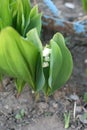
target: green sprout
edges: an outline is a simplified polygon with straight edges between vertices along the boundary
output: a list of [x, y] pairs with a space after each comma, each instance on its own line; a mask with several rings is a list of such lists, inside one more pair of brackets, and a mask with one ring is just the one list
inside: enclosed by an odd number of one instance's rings
[[20, 112], [15, 115], [15, 119], [19, 120], [23, 118], [25, 114], [25, 110], [23, 109], [22, 109], [19, 111]]
[[69, 128], [70, 120], [70, 111], [68, 114], [64, 113], [64, 119], [65, 125], [65, 129], [68, 129]]

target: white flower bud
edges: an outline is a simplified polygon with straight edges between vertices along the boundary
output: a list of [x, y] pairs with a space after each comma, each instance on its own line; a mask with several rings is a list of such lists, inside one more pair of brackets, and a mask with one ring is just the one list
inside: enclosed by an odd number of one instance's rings
[[43, 53], [43, 57], [45, 57], [49, 56], [50, 52], [51, 54], [51, 49], [47, 48], [44, 48]]
[[50, 61], [50, 57], [49, 56], [45, 56], [47, 57], [44, 57], [44, 61], [49, 62]]
[[43, 62], [43, 68], [50, 66], [49, 65], [49, 63], [47, 62]]

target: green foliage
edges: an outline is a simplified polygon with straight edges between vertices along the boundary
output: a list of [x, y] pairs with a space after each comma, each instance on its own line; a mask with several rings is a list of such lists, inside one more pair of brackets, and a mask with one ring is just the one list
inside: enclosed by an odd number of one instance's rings
[[69, 78], [72, 71], [72, 58], [70, 53], [68, 49], [65, 44], [63, 36], [59, 33], [56, 33], [50, 42], [51, 53], [50, 56], [50, 65], [48, 69], [48, 74], [50, 74], [46, 77], [48, 80], [47, 85], [45, 86], [48, 86], [48, 90], [47, 87], [45, 87], [45, 94], [46, 92], [48, 96], [50, 94], [52, 93], [57, 89], [64, 85], [65, 83]]
[[23, 109], [22, 108], [19, 112], [19, 113], [16, 114], [15, 119], [19, 120], [23, 118], [25, 114], [25, 110]]
[[23, 89], [26, 83], [26, 82], [20, 79], [16, 79], [15, 81], [16, 87], [18, 93], [17, 96], [19, 96]]
[[87, 14], [87, 0], [82, 0], [82, 4], [84, 9], [86, 12]]
[[84, 102], [87, 103], [87, 92], [85, 92], [84, 97]]
[[29, 0], [0, 0], [0, 31], [1, 29], [0, 36], [0, 61], [1, 59], [0, 66], [0, 75], [8, 75], [14, 78], [15, 79], [16, 87], [19, 95], [23, 89], [26, 82], [30, 85], [33, 90], [37, 93], [41, 90], [44, 91], [45, 95], [47, 96], [51, 94], [57, 89], [64, 85], [65, 83], [69, 78], [71, 74], [72, 70], [73, 63], [72, 62], [72, 57], [69, 50], [68, 49], [65, 44], [64, 38], [63, 37], [60, 33], [56, 33], [52, 39], [50, 41], [48, 45], [47, 45], [43, 48], [39, 37], [41, 29], [41, 14], [38, 13], [38, 9], [37, 6], [31, 8]]
[[86, 76], [87, 74], [87, 68], [86, 70]]
[[15, 28], [21, 35], [25, 37], [27, 32], [31, 29], [33, 28], [37, 28], [38, 33], [40, 36], [41, 26], [41, 15], [42, 14], [38, 13], [38, 7], [36, 6], [32, 8], [31, 9], [30, 1], [28, 0], [0, 0], [0, 30], [4, 28], [4, 27], [11, 26]]
[[64, 113], [64, 117], [65, 125], [65, 129], [68, 129], [70, 124], [70, 111], [68, 114]]
[[[42, 68], [40, 68], [40, 73], [37, 69], [39, 70], [38, 66], [39, 67], [42, 66], [41, 59], [38, 58], [42, 57], [40, 55], [40, 51], [32, 41], [33, 37], [33, 36], [36, 32], [36, 37], [33, 38], [36, 39], [35, 43], [39, 38], [39, 37], [37, 33], [36, 29], [31, 30], [28, 36], [30, 35], [31, 39], [29, 40], [27, 40], [23, 38], [12, 28], [10, 27], [6, 27], [8, 28], [3, 29], [0, 34], [0, 42], [1, 40], [0, 49], [0, 58], [2, 62], [0, 64], [0, 70], [1, 74], [7, 74], [12, 77], [16, 78], [21, 79], [26, 82], [27, 82], [31, 85], [34, 90], [37, 89], [38, 89], [43, 86], [43, 81], [45, 81], [41, 79], [44, 78], [40, 75], [42, 75]], [[36, 72], [37, 72], [37, 76], [39, 72], [40, 79], [39, 77], [39, 80], [41, 81], [36, 81], [38, 80], [38, 76], [36, 78]], [[37, 45], [38, 47], [38, 43], [39, 43], [38, 41]], [[35, 87], [38, 86], [38, 88]], [[32, 37], [31, 35], [32, 33]], [[41, 65], [38, 65], [39, 64]]]
[[83, 119], [86, 120], [87, 120], [87, 113], [86, 111], [83, 115]]
[[[28, 32], [27, 37], [26, 39], [25, 39], [18, 34], [12, 27], [8, 27], [4, 29], [3, 29], [0, 34], [0, 60], [3, 62], [0, 62], [0, 73], [3, 74], [8, 74], [8, 75], [17, 79], [16, 83], [17, 85], [17, 89], [19, 93], [21, 92], [25, 83], [28, 82], [32, 89], [37, 92], [41, 90], [43, 90], [46, 95], [50, 95], [51, 94], [57, 89], [64, 85], [67, 80], [68, 80], [72, 70], [72, 59], [71, 55], [64, 42], [64, 40], [63, 36], [59, 33], [55, 34], [51, 41], [50, 40], [50, 44], [43, 49], [42, 44], [40, 40], [36, 29], [33, 29]], [[43, 54], [44, 50], [46, 50], [45, 54], [47, 53], [49, 54], [45, 55]], [[45, 61], [47, 64], [48, 62], [47, 66], [44, 66]], [[47, 56], [48, 58], [50, 60], [47, 60]], [[45, 60], [42, 59], [46, 58], [45, 59]], [[50, 49], [50, 53], [49, 51]]]
[[[82, 4], [85, 11], [87, 14], [87, 0], [82, 0]], [[87, 92], [85, 92], [84, 96], [84, 100], [87, 104]], [[87, 73], [87, 68], [86, 70], [86, 75]]]
[[9, 7], [8, 9], [9, 5], [9, 0], [0, 0], [0, 30], [5, 27], [7, 26], [11, 26], [12, 24], [12, 15], [10, 9]]

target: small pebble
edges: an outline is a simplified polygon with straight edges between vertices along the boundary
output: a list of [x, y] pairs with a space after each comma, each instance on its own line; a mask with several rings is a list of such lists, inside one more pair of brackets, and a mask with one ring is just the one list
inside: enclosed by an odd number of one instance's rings
[[53, 108], [55, 108], [55, 110], [58, 106], [58, 104], [57, 103], [53, 103]]
[[75, 5], [69, 2], [65, 3], [65, 6], [71, 9], [74, 9], [75, 7]]
[[72, 94], [71, 96], [70, 94], [70, 98], [75, 101], [78, 101], [79, 99], [79, 98], [76, 94]]
[[87, 59], [85, 59], [84, 63], [86, 63], [87, 65]]
[[81, 115], [78, 116], [80, 121], [85, 124], [87, 124], [87, 120], [85, 118], [84, 120], [84, 115], [85, 114]]
[[70, 105], [70, 101], [66, 100], [65, 103], [66, 106]]
[[49, 110], [52, 114], [53, 113], [55, 112], [55, 109], [52, 107], [50, 107]]
[[71, 125], [71, 128], [74, 129], [76, 128], [75, 125]]
[[9, 106], [7, 105], [5, 105], [4, 108], [9, 109]]
[[77, 106], [76, 108], [76, 112], [80, 113], [82, 111], [82, 107], [81, 106]]
[[38, 108], [40, 109], [44, 109], [48, 108], [48, 104], [44, 102], [40, 102], [39, 104], [38, 102]]

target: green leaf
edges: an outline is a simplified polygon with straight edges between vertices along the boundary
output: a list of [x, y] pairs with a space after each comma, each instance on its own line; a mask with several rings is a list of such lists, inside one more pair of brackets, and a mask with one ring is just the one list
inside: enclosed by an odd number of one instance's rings
[[25, 19], [26, 23], [25, 25], [28, 23], [30, 12], [32, 8], [31, 9], [31, 5], [30, 0], [22, 0], [22, 2], [24, 14]]
[[23, 118], [25, 114], [25, 110], [23, 109], [21, 109], [20, 113]]
[[4, 26], [3, 20], [0, 18], [0, 30], [2, 30]]
[[49, 67], [45, 67], [47, 68], [43, 68], [43, 70], [45, 78], [45, 83], [43, 89], [44, 92], [46, 96], [48, 96], [50, 92], [51, 89], [48, 83], [49, 75]]
[[9, 0], [9, 4], [13, 4], [16, 0]]
[[51, 50], [50, 63], [50, 67], [49, 80], [49, 85], [52, 89], [52, 87], [55, 83], [55, 81], [59, 73], [62, 63], [62, 53], [59, 47], [54, 40], [51, 40], [50, 42], [51, 46]]
[[30, 23], [26, 31], [27, 33], [30, 29], [35, 28], [36, 28], [38, 32], [39, 36], [40, 35], [41, 29], [42, 24], [41, 19], [42, 14], [38, 13], [38, 6], [34, 6], [36, 7], [33, 7], [30, 13]]
[[55, 41], [51, 40], [50, 43], [51, 52], [50, 57], [50, 66], [45, 68], [44, 69], [45, 78], [47, 82], [46, 83], [44, 87], [44, 92], [45, 90], [46, 95], [49, 95], [50, 92], [55, 83], [56, 80], [60, 70], [62, 62], [62, 56], [60, 48], [58, 46]]
[[15, 82], [18, 93], [19, 96], [22, 91], [26, 83], [26, 82], [20, 79], [15, 79]]
[[15, 18], [17, 14], [17, 4], [16, 0], [9, 0], [9, 5], [12, 16], [12, 23], [13, 23], [12, 26], [16, 26], [13, 24], [17, 24], [13, 22], [17, 22], [15, 21], [17, 20], [14, 21]]
[[[52, 86], [51, 93], [52, 93], [57, 89], [64, 85], [69, 78], [71, 74], [73, 65], [71, 53], [70, 52], [66, 46], [64, 42], [64, 38], [63, 37], [60, 33], [56, 33], [53, 38], [53, 41], [56, 42], [56, 43], [60, 49], [62, 56], [62, 63], [61, 65], [61, 60], [60, 60], [59, 67], [58, 65], [59, 69], [58, 68], [57, 67], [57, 62], [56, 64], [56, 68], [54, 65], [55, 69], [53, 70], [54, 74], [56, 69], [57, 70], [58, 69], [58, 74], [57, 72], [56, 77], [54, 80], [55, 80], [55, 81], [53, 85]], [[61, 59], [61, 56], [60, 54], [59, 58], [60, 56], [60, 59]]]
[[[22, 0], [23, 8], [24, 15], [25, 23], [23, 32], [23, 36], [26, 36], [27, 31], [26, 31], [30, 23], [30, 15], [31, 7], [30, 0]], [[28, 31], [29, 31], [29, 30], [28, 29]]]
[[22, 108], [19, 112], [19, 113], [16, 114], [15, 119], [19, 120], [23, 118], [25, 114], [25, 110], [23, 109]]
[[[39, 53], [37, 62], [35, 75], [36, 79], [35, 82], [36, 80], [36, 90], [39, 90], [44, 86], [45, 80], [43, 72], [42, 63], [43, 65], [42, 52], [42, 44], [40, 40], [36, 29], [33, 29], [27, 33], [27, 40], [33, 44], [34, 44], [35, 47], [36, 45], [37, 50], [38, 48]], [[34, 38], [33, 36], [34, 34]]]
[[84, 112], [83, 117], [84, 120], [87, 120], [87, 112]]
[[40, 35], [41, 27], [41, 15], [42, 14], [38, 13], [38, 7], [36, 6], [32, 8], [31, 7], [30, 1], [28, 0], [23, 1], [25, 0], [15, 0], [17, 1], [10, 2], [10, 7], [12, 12], [13, 20], [13, 26], [21, 35], [25, 37], [29, 30], [36, 27], [39, 35]]
[[31, 9], [31, 5], [30, 0], [21, 0], [22, 2], [23, 8], [25, 19], [26, 23], [28, 20]]
[[[29, 0], [16, 0], [17, 2], [16, 7], [17, 5], [17, 21], [16, 28], [20, 33], [23, 37], [24, 36], [26, 35], [26, 30], [30, 22], [30, 13], [31, 9], [30, 2]], [[28, 31], [29, 31], [29, 30], [28, 29]]]
[[12, 77], [18, 78], [24, 80], [24, 81], [29, 83], [34, 90], [35, 88], [35, 76], [37, 63], [39, 52], [35, 45], [30, 42], [29, 41], [22, 38], [13, 28], [9, 27], [7, 28], [2, 30], [0, 34], [0, 40], [1, 38], [0, 47], [0, 60], [3, 62], [0, 62], [0, 71], [1, 73], [5, 73], [11, 76]]
[[24, 12], [23, 7], [22, 0], [16, 0], [17, 4], [16, 2], [17, 9], [17, 13], [16, 16], [17, 14], [16, 18], [17, 18], [16, 24], [16, 28], [21, 35], [23, 35], [24, 28], [25, 22]]
[[36, 91], [42, 90], [43, 87], [45, 83], [45, 79], [42, 66], [41, 55], [39, 55], [37, 62], [36, 71], [35, 75], [36, 79]]
[[16, 113], [15, 119], [19, 120], [23, 118], [22, 117], [19, 112], [17, 115]]
[[87, 14], [87, 0], [82, 0], [82, 4], [84, 9], [86, 12]]
[[37, 46], [36, 47], [39, 51], [41, 54], [42, 56], [42, 51], [43, 47], [42, 49], [42, 44], [38, 35], [37, 30], [35, 27], [33, 30], [32, 28], [32, 30], [28, 32], [26, 36], [27, 36], [27, 40], [31, 42], [33, 42], [31, 43], [35, 45], [33, 46]]
[[85, 92], [84, 96], [84, 100], [86, 104], [87, 102], [87, 92]]
[[5, 27], [8, 26], [12, 25], [12, 17], [9, 6], [9, 0], [0, 0], [0, 30]]

